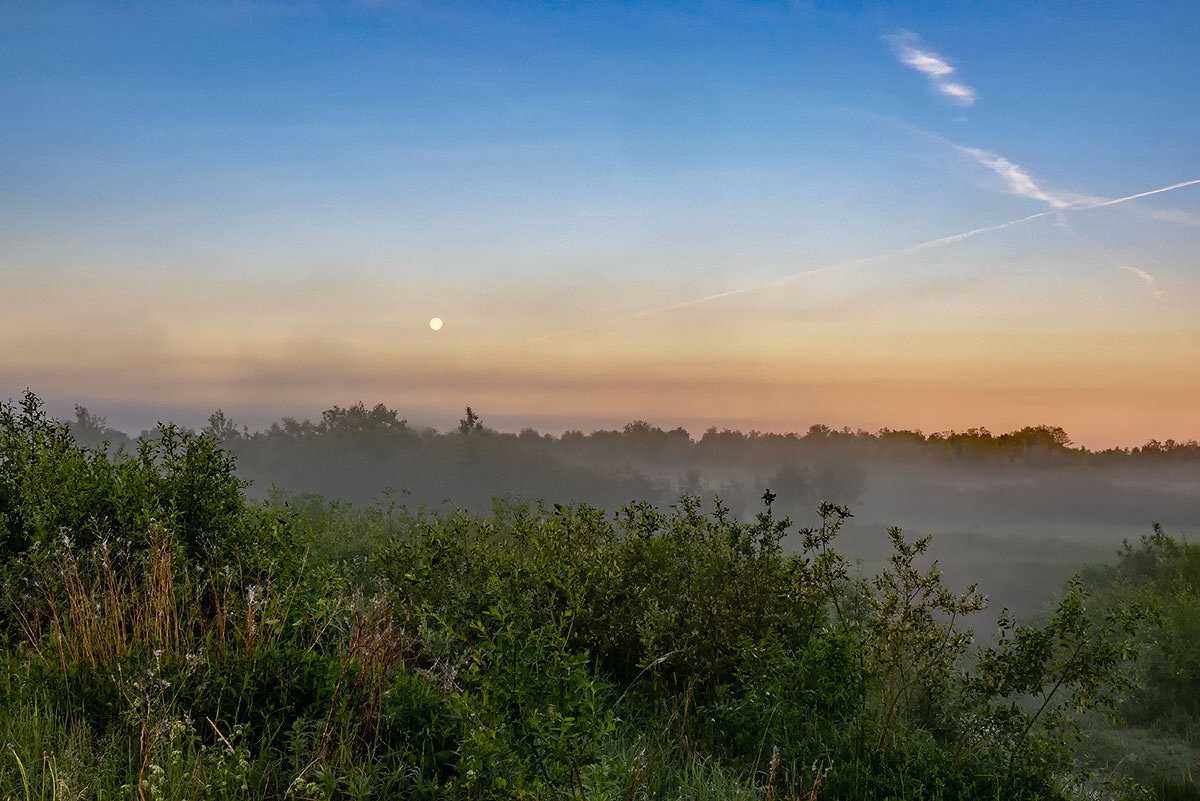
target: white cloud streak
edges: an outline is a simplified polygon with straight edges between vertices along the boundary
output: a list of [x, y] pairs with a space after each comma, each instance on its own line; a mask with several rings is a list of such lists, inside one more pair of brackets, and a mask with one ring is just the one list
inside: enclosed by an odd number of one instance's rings
[[934, 89], [958, 105], [969, 106], [975, 102], [977, 92], [972, 86], [949, 79], [956, 72], [955, 68], [939, 55], [923, 47], [918, 36], [910, 31], [901, 31], [885, 37], [901, 63], [925, 75], [930, 81]]
[[[940, 136], [905, 125], [910, 129], [946, 143], [993, 172], [1001, 179], [1007, 193], [1041, 201], [1053, 208], [1061, 210], [1095, 208], [1135, 198], [1111, 199], [1097, 196], [1062, 192], [1051, 192], [1040, 187], [1025, 169], [1003, 157], [985, 150], [957, 145]], [[925, 75], [940, 93], [963, 105], [973, 105], [977, 93], [973, 87], [950, 80], [956, 69], [942, 57], [922, 45], [918, 36], [911, 31], [901, 30], [884, 38], [890, 45], [901, 63]], [[1200, 215], [1176, 209], [1159, 209], [1137, 208], [1135, 213], [1145, 218], [1200, 228]], [[1138, 195], [1142, 197], [1180, 187], [1173, 186]]]
[[1157, 288], [1156, 284], [1156, 280], [1154, 276], [1138, 268], [1123, 262], [1111, 256], [1107, 256], [1109, 260], [1114, 266], [1132, 273], [1146, 284], [1150, 290], [1153, 297], [1157, 300], [1162, 300], [1166, 294], [1164, 290]]
[[[1020, 166], [1000, 156], [980, 149], [955, 145], [957, 150], [971, 157], [981, 165], [989, 169], [999, 177], [1008, 193], [1041, 201], [1059, 214], [1058, 225], [1080, 241], [1084, 240], [1068, 225], [1062, 211], [1087, 210], [1108, 207], [1175, 190], [1200, 184], [1200, 179], [1185, 181], [1148, 191], [1113, 199], [1081, 194], [1051, 192], [1044, 189]], [[1158, 287], [1154, 276], [1117, 258], [1101, 248], [1096, 248], [1097, 252], [1113, 266], [1134, 275], [1145, 284], [1155, 300], [1162, 301], [1167, 293]], [[1187, 211], [1143, 209], [1137, 212], [1145, 216], [1171, 222], [1192, 225], [1200, 224]]]
[[[1089, 197], [1089, 204], [1073, 201], [1066, 206], [1055, 206], [1044, 198], [1038, 198], [1051, 205], [1051, 209], [1001, 223], [977, 228], [920, 243], [884, 253], [835, 264], [803, 270], [768, 281], [736, 288], [721, 292], [649, 308], [582, 327], [547, 334], [532, 340], [536, 343], [588, 332], [666, 312], [703, 305], [726, 298], [782, 287], [807, 276], [853, 268], [956, 243], [987, 233], [995, 232], [1053, 215], [1060, 215], [1065, 211], [1083, 211], [1122, 204], [1133, 200], [1200, 184], [1200, 179], [1194, 179], [1114, 199], [1093, 198]], [[1149, 286], [1156, 299], [1161, 299], [1164, 293], [1156, 287], [1154, 277], [1148, 273], [1126, 264], [1105, 253], [1106, 257], [1116, 266], [1133, 273]], [[1006, 160], [1001, 160], [1013, 167], [1031, 183], [1027, 185], [1014, 176], [1014, 185], [1019, 185], [1031, 192], [1041, 192], [1025, 172]], [[1029, 198], [1036, 195], [1024, 194]]]
[[[1095, 245], [1089, 246], [1113, 266], [1121, 270], [1131, 273], [1144, 283], [1154, 299], [1161, 302], [1165, 299], [1166, 292], [1158, 287], [1154, 276], [1146, 271], [1122, 261], [1103, 248]], [[1059, 225], [1079, 242], [1085, 244], [1083, 238], [1065, 220], [1060, 220]], [[1155, 191], [1166, 191], [1171, 188], [1180, 188], [1181, 184], [1175, 186]], [[1190, 185], [1197, 182], [1188, 182], [1182, 185]]]
[[[985, 150], [957, 145], [952, 146], [995, 174], [1000, 180], [1006, 193], [1040, 201], [1057, 210], [1083, 210], [1107, 207], [1181, 188], [1200, 184], [1200, 179], [1187, 181], [1121, 198], [1108, 198], [1092, 195], [1047, 190], [1037, 183], [1027, 170], [1003, 157]], [[1200, 216], [1178, 209], [1134, 208], [1140, 216], [1165, 222], [1196, 227], [1200, 227]]]
[[[1152, 190], [1114, 199], [1070, 193], [1053, 193], [1043, 189], [1022, 167], [1002, 157], [984, 150], [956, 145], [956, 149], [972, 158], [995, 173], [1002, 181], [1008, 193], [1045, 202], [1053, 211], [1060, 212], [1058, 225], [1082, 242], [1078, 233], [1068, 225], [1061, 212], [1069, 210], [1087, 210], [1108, 207], [1178, 189], [1200, 184], [1200, 179], [1185, 181]], [[1167, 293], [1158, 287], [1154, 275], [1117, 258], [1100, 247], [1096, 251], [1113, 266], [1134, 275], [1145, 284], [1155, 300], [1162, 301]], [[1172, 222], [1193, 225], [1199, 224], [1188, 213], [1177, 210], [1162, 210], [1145, 209], [1138, 211], [1145, 216]]]
[[1043, 189], [1024, 168], [1001, 156], [982, 149], [955, 145], [958, 151], [974, 159], [977, 163], [993, 172], [1001, 181], [1007, 193], [1040, 201], [1057, 210], [1094, 208], [1107, 203], [1107, 198], [1069, 193], [1055, 193]]

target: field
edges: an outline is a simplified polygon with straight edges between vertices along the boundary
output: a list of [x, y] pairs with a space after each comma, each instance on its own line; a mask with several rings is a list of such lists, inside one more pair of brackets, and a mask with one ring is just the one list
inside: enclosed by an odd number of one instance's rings
[[[614, 514], [590, 506], [498, 500], [490, 512], [410, 508], [395, 501], [356, 506], [307, 494], [252, 500], [217, 438], [164, 425], [123, 454], [83, 446], [31, 396], [0, 411], [0, 556], [3, 560], [0, 720], [0, 799], [387, 799], [393, 798], [784, 799], [941, 799], [1196, 798], [1189, 772], [1199, 731], [1200, 632], [1193, 616], [1200, 565], [1196, 548], [1156, 531], [1105, 567], [1064, 582], [1037, 620], [992, 611], [999, 630], [972, 637], [987, 602], [975, 588], [950, 587], [930, 557], [938, 543], [890, 529], [886, 558], [855, 564], [840, 549], [851, 510], [820, 502], [813, 526], [793, 526], [767, 491], [750, 519], [690, 495], [662, 507], [635, 501]], [[1122, 711], [1137, 728], [1114, 726]]]

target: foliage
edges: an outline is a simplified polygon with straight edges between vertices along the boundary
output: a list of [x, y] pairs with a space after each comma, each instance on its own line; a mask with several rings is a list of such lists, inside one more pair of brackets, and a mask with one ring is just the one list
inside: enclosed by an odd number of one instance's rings
[[139, 547], [148, 547], [147, 534], [155, 524], [171, 529], [176, 543], [193, 559], [219, 552], [226, 556], [252, 556], [261, 536], [282, 537], [285, 533], [249, 511], [243, 495], [244, 483], [236, 476], [233, 458], [212, 438], [162, 424], [153, 435], [139, 439], [133, 454], [112, 457], [104, 450], [78, 446], [68, 425], [49, 418], [37, 396], [27, 393], [19, 405], [0, 402], [0, 557], [7, 561], [33, 551], [51, 549], [64, 540], [82, 548], [114, 538], [138, 538]]
[[1141, 638], [1144, 655], [1138, 666], [1139, 675], [1123, 706], [1124, 713], [1134, 723], [1154, 726], [1182, 735], [1195, 746], [1200, 746], [1200, 614], [1200, 545], [1172, 538], [1157, 524], [1137, 545], [1126, 543], [1116, 563], [1091, 570], [1085, 579], [1099, 597], [1101, 608], [1119, 608], [1131, 605], [1144, 605], [1156, 611], [1156, 625], [1146, 630]]
[[[1110, 707], [1126, 687], [1122, 666], [1134, 656], [1137, 613], [1118, 604], [1099, 614], [1076, 582], [1044, 626], [1005, 624], [998, 644], [978, 650], [960, 620], [984, 606], [977, 592], [953, 593], [927, 558], [930, 542], [889, 531], [894, 557], [879, 576], [859, 577], [835, 547], [849, 510], [829, 502], [817, 505], [815, 526], [795, 530], [769, 491], [752, 520], [689, 495], [665, 509], [639, 501], [612, 515], [586, 505], [536, 505], [500, 498], [489, 514], [408, 508], [390, 501], [365, 509], [306, 496], [249, 502], [218, 439], [242, 436], [222, 418], [201, 435], [163, 426], [125, 452], [83, 447], [30, 396], [0, 410], [0, 604], [5, 622], [0, 647], [0, 781], [4, 798], [297, 799], [665, 798], [1066, 799], [1083, 779], [1063, 736], [1077, 713]], [[323, 432], [346, 442], [382, 426], [400, 441], [412, 434], [395, 415], [356, 407], [326, 416]], [[458, 439], [466, 455], [486, 454], [491, 433], [475, 427]]]

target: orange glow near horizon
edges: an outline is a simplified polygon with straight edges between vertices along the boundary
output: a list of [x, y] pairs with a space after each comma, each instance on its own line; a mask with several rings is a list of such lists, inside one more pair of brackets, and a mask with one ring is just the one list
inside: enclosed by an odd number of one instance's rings
[[221, 408], [261, 419], [358, 401], [384, 402], [412, 419], [446, 427], [468, 402], [498, 428], [531, 426], [543, 431], [616, 426], [638, 418], [669, 428], [682, 426], [697, 436], [710, 426], [801, 433], [814, 422], [855, 429], [908, 428], [927, 432], [983, 426], [998, 432], [1036, 424], [1061, 425], [1080, 444], [1095, 448], [1141, 444], [1151, 438], [1184, 440], [1197, 437], [1194, 398], [1200, 396], [1200, 371], [1189, 369], [1197, 352], [1167, 320], [1143, 317], [1115, 338], [1064, 311], [1069, 330], [1039, 326], [1031, 309], [939, 318], [926, 308], [882, 309], [873, 318], [845, 311], [790, 319], [761, 302], [754, 310], [705, 309], [684, 319], [647, 319], [593, 332], [537, 341], [526, 336], [488, 337], [486, 316], [457, 314], [463, 323], [433, 334], [426, 317], [411, 313], [390, 317], [369, 303], [357, 312], [320, 323], [316, 304], [299, 297], [290, 307], [265, 310], [251, 338], [231, 323], [228, 310], [168, 308], [159, 319], [139, 320], [134, 310], [75, 310], [74, 324], [22, 340], [33, 318], [0, 320], [0, 353], [13, 394], [26, 386], [68, 402], [85, 399], [105, 414], [112, 407], [151, 399], [165, 408], [196, 410]]

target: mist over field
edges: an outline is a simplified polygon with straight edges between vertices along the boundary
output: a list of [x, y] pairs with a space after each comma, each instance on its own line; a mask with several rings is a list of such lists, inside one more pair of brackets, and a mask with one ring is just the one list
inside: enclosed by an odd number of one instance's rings
[[[896, 525], [913, 536], [934, 535], [931, 553], [955, 587], [976, 583], [992, 602], [986, 625], [1005, 607], [1026, 618], [1036, 615], [1074, 572], [1112, 559], [1123, 542], [1136, 541], [1157, 523], [1173, 536], [1193, 541], [1200, 537], [1200, 446], [1194, 441], [1149, 442], [1141, 447], [1095, 451], [1072, 445], [1068, 432], [1053, 426], [1032, 426], [1005, 434], [980, 429], [927, 435], [913, 431], [838, 431], [817, 423], [801, 435], [711, 429], [695, 437], [683, 429], [668, 430], [640, 420], [615, 429], [547, 435], [528, 428], [516, 433], [493, 430], [471, 409], [451, 431], [409, 426], [395, 408], [361, 405], [331, 408], [315, 420], [286, 418], [254, 432], [217, 411], [205, 428], [237, 457], [237, 470], [254, 496], [312, 494], [365, 506], [380, 503], [432, 508], [459, 507], [486, 513], [500, 496], [549, 504], [585, 503], [613, 513], [635, 500], [667, 506], [690, 494], [711, 506], [719, 502], [746, 521], [762, 509], [763, 492], [775, 494], [775, 508], [795, 523], [785, 546], [796, 546], [799, 528], [815, 525], [820, 501], [845, 505], [854, 515], [845, 524], [841, 547], [868, 574], [882, 566], [891, 550], [884, 532]], [[108, 427], [104, 419], [80, 407], [71, 428], [84, 444], [128, 447], [129, 435]]]

